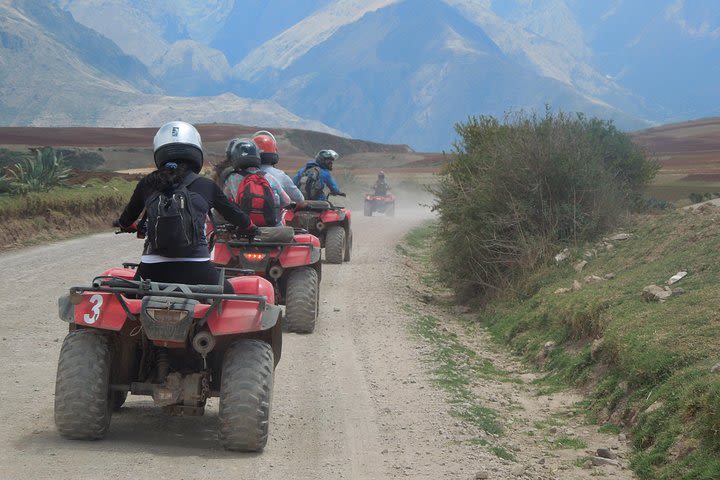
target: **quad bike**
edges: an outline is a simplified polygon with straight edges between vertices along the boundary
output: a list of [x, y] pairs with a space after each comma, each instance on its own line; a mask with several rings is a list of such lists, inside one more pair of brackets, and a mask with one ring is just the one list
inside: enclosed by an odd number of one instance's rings
[[276, 300], [279, 305], [285, 305], [284, 327], [289, 331], [301, 333], [310, 333], [314, 330], [318, 311], [321, 270], [321, 254], [320, 239], [306, 232], [295, 231], [292, 227], [258, 227], [258, 234], [254, 237], [235, 232], [231, 226], [218, 224], [211, 235], [211, 260], [215, 265], [224, 267], [226, 275], [234, 275], [237, 270], [245, 271], [249, 270], [267, 279], [273, 284]]
[[206, 399], [219, 396], [219, 439], [225, 449], [240, 451], [261, 451], [267, 443], [274, 371], [281, 354], [280, 307], [275, 305], [274, 290], [270, 282], [247, 271], [247, 275], [229, 278], [234, 294], [223, 293], [223, 285], [190, 285], [152, 282], [148, 280], [133, 280], [136, 264], [124, 264], [122, 268], [112, 268], [95, 278], [90, 286], [71, 287], [70, 293], [59, 298], [59, 317], [71, 325], [60, 352], [56, 382], [54, 416], [58, 432], [66, 438], [87, 440], [103, 438], [108, 431], [112, 412], [120, 409], [128, 394], [152, 396], [154, 402], [166, 412], [181, 415], [203, 415]]
[[366, 194], [364, 202], [364, 216], [372, 216], [373, 212], [377, 212], [384, 213], [386, 216], [393, 217], [395, 210], [395, 196], [388, 191], [386, 195], [376, 195], [372, 193]]
[[328, 200], [307, 200], [286, 211], [284, 219], [286, 225], [305, 230], [319, 238], [321, 246], [325, 248], [325, 260], [329, 263], [339, 264], [345, 261], [350, 261], [352, 248], [353, 237], [351, 227], [351, 211], [344, 207], [334, 205]]

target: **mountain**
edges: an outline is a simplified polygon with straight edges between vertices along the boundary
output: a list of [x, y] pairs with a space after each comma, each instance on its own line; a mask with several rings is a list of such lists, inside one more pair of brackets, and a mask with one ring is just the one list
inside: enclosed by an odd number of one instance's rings
[[643, 121], [641, 101], [572, 56], [555, 43], [527, 32], [515, 32], [512, 25], [476, 3], [459, 1], [414, 0], [376, 3], [387, 5], [365, 13], [354, 22], [339, 26], [326, 23], [324, 33], [308, 27], [320, 23], [321, 11], [258, 48], [236, 67], [236, 73], [241, 79], [261, 85], [260, 96], [269, 96], [302, 116], [318, 116], [352, 135], [395, 143], [408, 143], [418, 149], [447, 148], [453, 136], [453, 125], [473, 114], [489, 114], [501, 117], [510, 109], [543, 110], [545, 104], [613, 119], [624, 126], [635, 128], [649, 125]]
[[227, 92], [239, 97], [273, 100], [298, 116], [319, 120], [361, 138], [404, 143], [423, 149], [447, 149], [455, 136], [452, 125], [470, 115], [489, 114], [502, 117], [507, 111], [521, 108], [542, 112], [546, 106], [613, 119], [623, 129], [632, 130], [658, 123], [720, 114], [716, 82], [720, 61], [720, 13], [715, 0], [649, 0], [644, 2], [616, 0], [341, 0], [215, 0], [203, 3], [190, 0], [53, 0], [79, 22], [112, 40], [124, 53], [140, 60], [149, 73], [147, 81], [171, 96], [209, 96]]
[[[303, 119], [270, 100], [251, 100], [227, 93], [217, 96], [193, 97], [166, 96], [164, 87], [138, 59], [125, 53], [113, 42], [96, 31], [77, 23], [72, 15], [50, 3], [27, 0], [0, 0], [0, 124], [11, 126], [31, 125], [36, 126], [156, 126], [170, 120], [180, 119], [192, 122], [225, 122], [272, 126], [313, 128], [324, 132], [341, 133], [319, 122]], [[202, 54], [195, 56], [214, 70], [213, 60], [223, 62], [202, 51], [210, 48], [200, 45]], [[186, 59], [181, 41], [175, 48], [180, 59]], [[210, 85], [223, 79], [210, 77]], [[199, 75], [195, 80], [201, 85], [205, 79]], [[158, 58], [167, 59], [169, 54]]]

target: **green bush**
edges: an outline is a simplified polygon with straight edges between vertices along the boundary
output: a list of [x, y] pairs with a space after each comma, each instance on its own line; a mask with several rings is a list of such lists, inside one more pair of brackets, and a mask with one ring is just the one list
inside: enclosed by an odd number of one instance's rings
[[74, 149], [59, 149], [57, 153], [62, 156], [66, 165], [71, 168], [77, 170], [95, 170], [103, 164], [105, 160], [103, 156], [96, 152], [91, 152]]
[[62, 155], [57, 156], [51, 147], [36, 149], [34, 157], [25, 157], [8, 170], [6, 174], [0, 179], [0, 183], [7, 185], [13, 193], [22, 193], [46, 191], [59, 184], [70, 175], [71, 169], [65, 165]]
[[594, 237], [615, 225], [623, 213], [640, 202], [643, 188], [651, 181], [659, 166], [608, 121], [561, 113], [554, 114], [548, 110], [543, 117], [518, 112], [502, 122], [490, 116], [470, 117], [466, 123], [455, 125], [460, 138], [451, 160], [445, 164], [439, 185], [433, 190], [437, 198], [435, 208], [440, 214], [442, 236], [438, 259], [446, 278], [461, 296], [483, 295], [511, 287], [520, 274], [533, 269], [557, 252], [559, 245], [583, 241]]

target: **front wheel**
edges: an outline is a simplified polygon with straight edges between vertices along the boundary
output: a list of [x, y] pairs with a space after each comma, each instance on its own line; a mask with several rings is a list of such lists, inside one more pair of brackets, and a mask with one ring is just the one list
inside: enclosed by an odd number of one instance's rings
[[252, 339], [241, 339], [232, 344], [225, 353], [222, 366], [219, 411], [219, 439], [225, 449], [236, 451], [261, 451], [267, 444], [273, 384], [273, 370], [274, 360], [272, 347], [264, 341]]
[[111, 418], [112, 396], [109, 387], [111, 367], [111, 350], [108, 336], [97, 330], [83, 329], [71, 331], [65, 338], [59, 357], [55, 393], [54, 416], [56, 427], [62, 436], [70, 439], [87, 440], [101, 439], [107, 434]]
[[317, 271], [311, 267], [306, 266], [291, 270], [288, 275], [286, 286], [286, 293], [285, 297], [286, 313], [284, 323], [287, 330], [292, 332], [303, 333], [312, 333], [314, 329], [318, 312], [319, 286], [319, 280]]
[[345, 250], [346, 233], [344, 228], [341, 226], [331, 226], [326, 233], [325, 246], [325, 258], [328, 263], [338, 264], [342, 263]]

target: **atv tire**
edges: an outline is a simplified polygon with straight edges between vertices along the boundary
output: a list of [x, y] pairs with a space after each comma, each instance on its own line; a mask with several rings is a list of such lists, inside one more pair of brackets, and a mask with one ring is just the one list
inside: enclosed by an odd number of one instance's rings
[[314, 268], [307, 266], [291, 270], [288, 275], [286, 286], [285, 304], [286, 306], [284, 324], [286, 330], [291, 332], [304, 333], [312, 333], [315, 327], [316, 319], [318, 314], [319, 284], [318, 273]]
[[395, 204], [394, 202], [387, 205], [386, 204], [385, 215], [389, 217], [394, 217], [395, 209]]
[[345, 250], [343, 260], [348, 263], [351, 259], [351, 254], [353, 243], [353, 235], [352, 230], [349, 230], [347, 242], [346, 240], [345, 245]]
[[264, 341], [252, 339], [242, 339], [233, 343], [224, 354], [221, 376], [219, 411], [219, 439], [223, 447], [228, 450], [248, 452], [262, 451], [267, 444], [273, 384], [273, 373], [274, 361], [272, 347]]
[[107, 434], [111, 418], [112, 395], [109, 389], [111, 366], [111, 350], [108, 336], [96, 330], [81, 329], [72, 331], [65, 337], [60, 353], [56, 381], [54, 411], [54, 418], [57, 429], [62, 436], [70, 439], [85, 440], [101, 439]]
[[345, 231], [343, 227], [339, 226], [333, 226], [328, 229], [325, 240], [325, 258], [328, 263], [338, 264], [342, 263], [345, 250]]
[[364, 206], [364, 216], [368, 216], [366, 217], [372, 216], [373, 211], [372, 206], [369, 201], [365, 201]]

